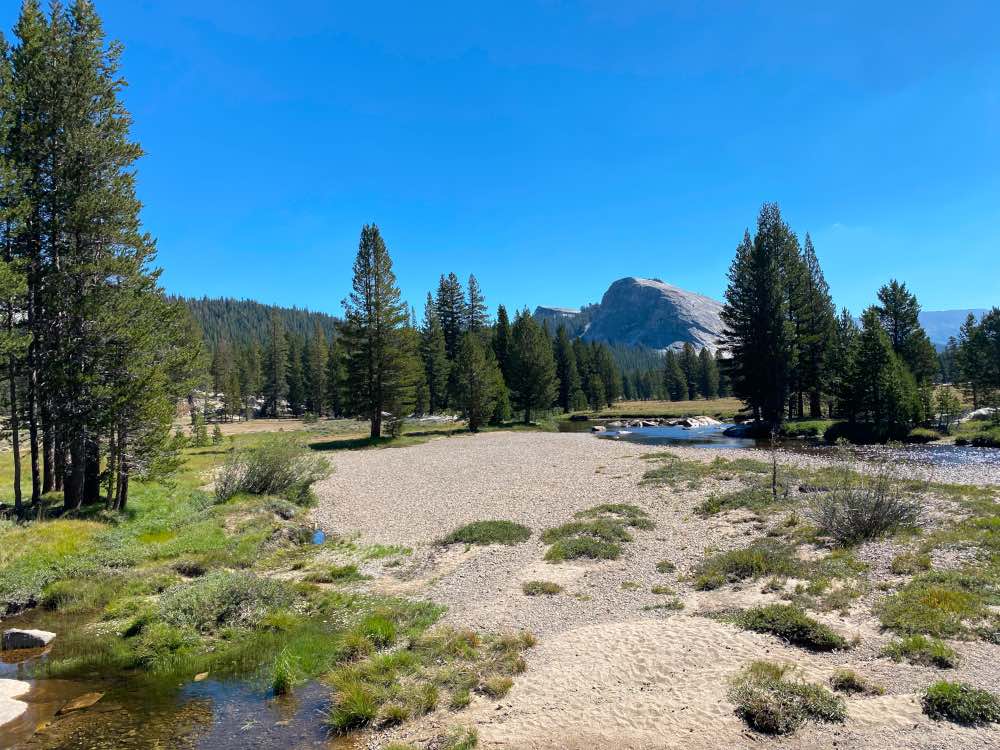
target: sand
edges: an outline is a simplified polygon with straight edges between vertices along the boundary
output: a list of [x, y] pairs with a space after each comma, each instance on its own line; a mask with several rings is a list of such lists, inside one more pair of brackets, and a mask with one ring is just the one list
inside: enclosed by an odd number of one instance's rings
[[[778, 600], [778, 594], [761, 592], [761, 583], [711, 592], [694, 592], [685, 576], [709, 551], [742, 546], [766, 532], [765, 525], [744, 511], [703, 519], [692, 511], [710, 492], [727, 487], [711, 481], [697, 490], [639, 485], [649, 463], [639, 458], [651, 448], [576, 434], [490, 433], [477, 436], [442, 438], [407, 448], [343, 452], [334, 455], [335, 473], [316, 488], [321, 499], [313, 518], [329, 533], [356, 534], [360, 543], [402, 544], [414, 550], [401, 567], [388, 569], [379, 560], [364, 564], [375, 590], [428, 599], [448, 606], [443, 622], [490, 631], [522, 629], [535, 633], [540, 643], [527, 654], [528, 668], [505, 698], [495, 702], [479, 697], [463, 712], [438, 711], [391, 734], [373, 736], [373, 748], [397, 738], [419, 744], [458, 723], [476, 727], [484, 748], [780, 748], [1000, 748], [1000, 728], [969, 729], [930, 721], [921, 712], [917, 693], [937, 678], [959, 679], [1000, 693], [1000, 646], [981, 642], [953, 643], [963, 658], [961, 668], [947, 672], [895, 663], [878, 655], [889, 636], [881, 632], [869, 608], [879, 592], [864, 596], [847, 615], [825, 614], [818, 616], [847, 637], [859, 636], [862, 644], [848, 652], [814, 655], [768, 636], [746, 632], [704, 614]], [[726, 698], [728, 680], [754, 658], [791, 662], [807, 680], [825, 682], [836, 668], [848, 667], [886, 687], [887, 696], [848, 698], [849, 719], [842, 725], [808, 725], [786, 739], [751, 733]], [[537, 532], [566, 521], [576, 511], [601, 502], [632, 502], [648, 511], [657, 528], [637, 533], [620, 560], [547, 564]], [[440, 547], [433, 543], [458, 525], [487, 518], [511, 519], [529, 526], [537, 533], [525, 545], [480, 548]], [[649, 591], [654, 585], [672, 586], [685, 605], [682, 613], [647, 609], [665, 599]], [[565, 592], [553, 597], [525, 597], [520, 584], [536, 579], [558, 582]], [[880, 572], [897, 551], [887, 542], [858, 552]], [[671, 450], [686, 457], [707, 460], [730, 452], [688, 448]], [[781, 461], [818, 465], [822, 458], [783, 454]], [[675, 562], [677, 572], [660, 575], [654, 567], [662, 558]]]

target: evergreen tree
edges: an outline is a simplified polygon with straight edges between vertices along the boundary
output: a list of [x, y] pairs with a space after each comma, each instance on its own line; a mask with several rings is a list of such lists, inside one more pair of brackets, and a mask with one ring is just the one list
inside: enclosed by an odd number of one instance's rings
[[421, 329], [420, 352], [423, 363], [427, 388], [428, 412], [439, 413], [447, 406], [447, 388], [451, 366], [447, 357], [446, 344], [443, 331], [431, 296], [428, 292], [424, 313], [423, 324]]
[[559, 326], [556, 335], [554, 356], [556, 365], [556, 375], [559, 382], [558, 403], [564, 412], [570, 412], [577, 408], [583, 408], [579, 405], [585, 402], [573, 347], [565, 326]]
[[500, 305], [497, 311], [497, 321], [494, 327], [492, 344], [495, 356], [504, 378], [507, 383], [511, 381], [510, 362], [510, 350], [511, 328], [507, 312], [504, 306]]
[[557, 395], [557, 385], [554, 359], [551, 345], [542, 329], [525, 309], [516, 318], [511, 332], [510, 351], [511, 380], [509, 384], [515, 407], [524, 413], [524, 424], [530, 424], [532, 413], [550, 409]]
[[303, 407], [306, 396], [305, 381], [303, 369], [303, 344], [299, 336], [288, 336], [288, 362], [286, 370], [286, 375], [288, 386], [288, 396], [289, 408], [293, 415], [300, 416], [303, 411]]
[[719, 397], [719, 374], [715, 358], [707, 347], [703, 347], [698, 355], [699, 363], [699, 390], [703, 397], [707, 399], [714, 399]]
[[754, 239], [746, 232], [731, 266], [722, 317], [725, 328], [724, 344], [732, 359], [729, 371], [734, 394], [748, 403], [756, 417], [772, 425], [780, 424], [791, 388], [795, 365], [794, 329], [789, 312], [789, 296], [785, 270], [791, 266], [790, 257], [798, 254], [798, 244], [775, 204], [764, 204], [759, 215]]
[[245, 416], [248, 420], [253, 417], [256, 400], [262, 394], [262, 355], [258, 344], [254, 342], [244, 349], [239, 366], [239, 389], [243, 399]]
[[269, 334], [262, 364], [263, 376], [264, 413], [274, 418], [279, 415], [289, 391], [289, 385], [287, 371], [289, 358], [288, 353], [288, 342], [283, 323], [277, 312], [272, 311], [270, 322]]
[[836, 313], [827, 283], [820, 267], [810, 235], [807, 232], [803, 249], [803, 258], [806, 274], [804, 307], [799, 334], [800, 364], [800, 386], [809, 395], [809, 414], [811, 418], [820, 418], [823, 393], [828, 384], [827, 379], [826, 355], [832, 345]]
[[725, 398], [732, 395], [731, 384], [728, 372], [729, 361], [724, 355], [722, 349], [717, 349], [715, 355], [716, 366], [719, 376], [719, 396]]
[[610, 406], [620, 397], [622, 390], [622, 382], [621, 373], [615, 364], [610, 351], [606, 345], [594, 341], [592, 347], [594, 352], [592, 360], [596, 369], [602, 386], [603, 398], [601, 406]]
[[306, 406], [308, 412], [321, 415], [325, 412], [327, 388], [326, 380], [327, 374], [328, 349], [326, 335], [320, 323], [316, 321], [312, 336], [308, 339], [305, 358], [305, 372]]
[[389, 254], [377, 227], [373, 224], [363, 226], [354, 268], [352, 292], [344, 302], [343, 344], [346, 356], [348, 388], [360, 406], [359, 410], [370, 422], [372, 439], [378, 439], [382, 433], [383, 412], [390, 412], [392, 435], [398, 434], [404, 415], [413, 402], [413, 368], [415, 353], [409, 349], [409, 342], [403, 331], [407, 320], [407, 308], [402, 302]]
[[473, 331], [468, 331], [463, 337], [455, 364], [459, 386], [458, 391], [461, 408], [467, 420], [470, 431], [477, 432], [483, 424], [493, 417], [502, 384], [502, 378], [491, 349], [484, 344], [480, 335]]
[[685, 341], [679, 358], [679, 362], [686, 384], [686, 390], [692, 400], [696, 398], [699, 394], [700, 368], [700, 362], [692, 344]]
[[928, 337], [919, 322], [920, 307], [915, 295], [909, 292], [905, 284], [892, 280], [878, 290], [879, 304], [876, 308], [879, 318], [890, 339], [893, 349], [902, 360], [920, 385], [928, 384], [938, 369], [936, 352]]
[[845, 416], [853, 423], [857, 415], [859, 397], [852, 391], [858, 379], [854, 370], [856, 359], [856, 351], [859, 335], [859, 329], [848, 309], [844, 308], [836, 321], [830, 349], [826, 358], [826, 375], [827, 387], [836, 403], [836, 409], [830, 407], [831, 415], [835, 412], [840, 416]]
[[437, 314], [445, 339], [445, 348], [449, 361], [454, 361], [457, 355], [458, 348], [467, 318], [466, 304], [463, 291], [458, 278], [454, 273], [449, 273], [447, 277], [441, 275], [435, 303]]
[[668, 350], [665, 355], [664, 362], [664, 388], [668, 397], [672, 401], [685, 401], [689, 399], [688, 381], [682, 368], [678, 355], [672, 350]]
[[349, 401], [345, 393], [346, 371], [343, 351], [338, 339], [334, 339], [329, 346], [326, 363], [325, 390], [325, 404], [331, 416], [338, 418], [346, 416], [349, 412], [350, 406]]
[[488, 327], [489, 323], [485, 299], [475, 276], [471, 274], [468, 281], [466, 315], [464, 329], [472, 332], [481, 333]]

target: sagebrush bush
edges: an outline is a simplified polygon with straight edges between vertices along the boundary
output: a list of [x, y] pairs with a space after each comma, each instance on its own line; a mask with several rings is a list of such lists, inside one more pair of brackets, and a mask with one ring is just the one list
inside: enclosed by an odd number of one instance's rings
[[746, 666], [732, 682], [728, 696], [730, 701], [736, 705], [737, 713], [753, 728], [759, 731], [772, 734], [787, 734], [793, 732], [810, 719], [828, 722], [843, 722], [846, 717], [846, 705], [843, 700], [822, 686], [788, 678], [791, 666], [758, 661]]
[[218, 501], [223, 502], [238, 494], [244, 493], [256, 495], [276, 495], [298, 504], [308, 504], [311, 499], [311, 485], [330, 474], [329, 462], [322, 456], [316, 454], [292, 438], [285, 436], [272, 435], [264, 438], [257, 444], [231, 451], [222, 467], [218, 471], [215, 478], [215, 493]]
[[486, 545], [497, 544], [512, 545], [519, 544], [530, 538], [531, 530], [523, 525], [507, 520], [486, 520], [471, 523], [454, 530], [447, 535], [440, 543], [445, 544], [451, 544], [460, 543], [478, 545]]
[[879, 537], [900, 528], [917, 526], [923, 513], [923, 504], [918, 494], [904, 487], [893, 478], [891, 466], [887, 459], [875, 460], [867, 473], [854, 472], [847, 464], [825, 493], [818, 493], [807, 513], [811, 521], [818, 527], [820, 534], [831, 538], [841, 545], [847, 546]]

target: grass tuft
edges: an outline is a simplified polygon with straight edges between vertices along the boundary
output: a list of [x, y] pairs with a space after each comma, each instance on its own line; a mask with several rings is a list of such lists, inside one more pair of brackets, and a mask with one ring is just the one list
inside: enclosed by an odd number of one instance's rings
[[531, 530], [524, 526], [507, 520], [485, 520], [471, 523], [454, 530], [441, 541], [442, 545], [460, 543], [478, 545], [487, 545], [496, 544], [513, 545], [525, 542], [531, 535]]
[[898, 662], [905, 660], [909, 663], [942, 668], [952, 668], [958, 665], [958, 656], [955, 650], [939, 639], [927, 637], [923, 635], [913, 635], [891, 642], [882, 650], [882, 654]]
[[732, 682], [728, 697], [737, 706], [737, 712], [753, 729], [770, 734], [789, 734], [800, 727], [808, 720], [831, 722], [843, 722], [846, 717], [846, 705], [844, 700], [822, 686], [788, 678], [791, 666], [762, 661], [756, 661], [746, 666]]
[[792, 644], [816, 651], [830, 651], [848, 648], [847, 641], [827, 626], [810, 617], [801, 609], [792, 605], [772, 604], [746, 610], [737, 616], [736, 623], [745, 629], [774, 635]]
[[536, 580], [532, 580], [522, 584], [522, 590], [525, 595], [532, 596], [546, 595], [548, 596], [555, 595], [563, 591], [563, 587], [553, 582]]
[[947, 720], [960, 724], [973, 726], [990, 723], [1000, 723], [1000, 700], [995, 694], [961, 683], [940, 681], [928, 687], [923, 696], [921, 702], [924, 713], [934, 720]]

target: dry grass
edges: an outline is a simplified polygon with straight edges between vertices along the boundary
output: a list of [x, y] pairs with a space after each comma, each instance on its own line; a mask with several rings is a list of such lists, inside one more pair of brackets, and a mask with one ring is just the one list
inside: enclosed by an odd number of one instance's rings
[[670, 401], [651, 400], [647, 401], [621, 401], [597, 413], [598, 417], [679, 417], [699, 415], [721, 415], [731, 417], [743, 408], [743, 402], [735, 398], [721, 398], [712, 400]]

